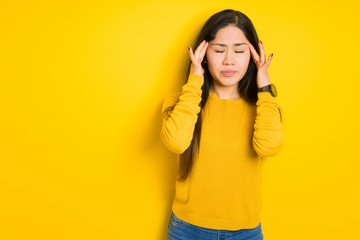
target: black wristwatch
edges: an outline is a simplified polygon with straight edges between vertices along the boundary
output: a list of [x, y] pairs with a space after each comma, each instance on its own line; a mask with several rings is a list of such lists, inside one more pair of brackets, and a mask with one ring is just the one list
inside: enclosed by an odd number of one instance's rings
[[274, 84], [270, 83], [272, 84], [267, 85], [263, 87], [259, 88], [258, 92], [270, 92], [273, 97], [276, 97], [277, 95], [277, 90]]

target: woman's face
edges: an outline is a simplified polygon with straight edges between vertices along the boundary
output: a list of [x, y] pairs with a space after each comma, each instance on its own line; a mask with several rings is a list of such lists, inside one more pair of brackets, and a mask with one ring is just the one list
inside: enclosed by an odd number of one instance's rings
[[212, 76], [214, 81], [214, 84], [224, 86], [231, 86], [238, 83], [242, 79], [245, 74], [247, 70], [250, 58], [250, 51], [248, 45], [249, 42], [246, 38], [243, 32], [238, 28], [232, 25], [228, 25], [218, 31], [214, 40], [210, 41], [206, 53], [208, 69]]

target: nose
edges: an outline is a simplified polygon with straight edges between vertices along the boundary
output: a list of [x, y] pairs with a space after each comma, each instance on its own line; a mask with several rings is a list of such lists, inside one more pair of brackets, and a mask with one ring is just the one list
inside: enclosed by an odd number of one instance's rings
[[234, 64], [233, 53], [230, 51], [226, 51], [226, 52], [223, 62], [224, 65], [232, 65]]

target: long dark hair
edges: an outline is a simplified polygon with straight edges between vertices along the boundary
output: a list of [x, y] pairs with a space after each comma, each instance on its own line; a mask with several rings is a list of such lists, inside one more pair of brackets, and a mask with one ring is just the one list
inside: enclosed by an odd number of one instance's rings
[[[195, 51], [196, 47], [205, 39], [208, 42], [214, 39], [219, 30], [230, 25], [237, 27], [242, 31], [247, 39], [255, 48], [258, 54], [260, 53], [258, 45], [258, 36], [254, 27], [250, 19], [244, 14], [238, 11], [230, 9], [226, 9], [211, 16], [205, 23], [198, 36], [193, 48]], [[192, 169], [195, 151], [199, 152], [202, 121], [201, 112], [207, 101], [209, 94], [209, 90], [213, 80], [207, 65], [206, 54], [202, 63], [204, 71], [204, 83], [202, 87], [202, 99], [199, 105], [201, 110], [198, 114], [198, 119], [195, 125], [193, 136], [190, 146], [179, 156], [179, 170], [178, 181], [185, 181], [188, 177]], [[244, 76], [238, 84], [238, 90], [241, 97], [249, 103], [256, 104], [257, 100], [257, 93], [258, 89], [256, 81], [257, 73], [257, 68], [251, 56], [247, 71]], [[190, 73], [191, 61], [190, 60], [187, 70], [187, 77]], [[164, 112], [168, 112], [173, 110], [174, 106], [166, 108]]]

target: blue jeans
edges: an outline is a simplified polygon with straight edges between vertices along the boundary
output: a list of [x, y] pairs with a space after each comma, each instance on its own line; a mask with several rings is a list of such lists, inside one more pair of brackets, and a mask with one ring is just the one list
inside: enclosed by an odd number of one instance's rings
[[261, 226], [261, 222], [256, 228], [250, 229], [241, 229], [236, 231], [226, 230], [219, 230], [199, 227], [186, 222], [180, 219], [172, 212], [171, 215], [168, 226], [167, 240], [263, 240], [263, 236]]

